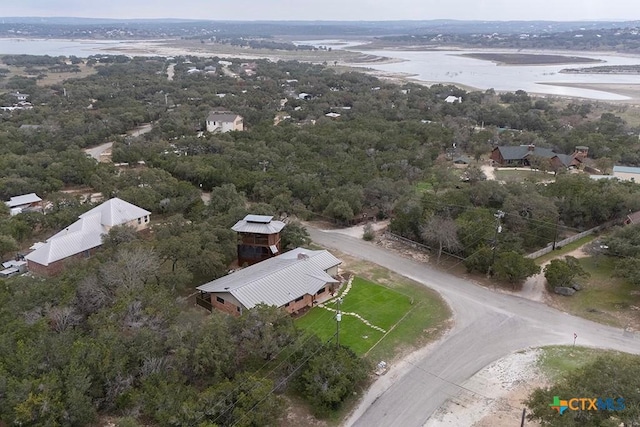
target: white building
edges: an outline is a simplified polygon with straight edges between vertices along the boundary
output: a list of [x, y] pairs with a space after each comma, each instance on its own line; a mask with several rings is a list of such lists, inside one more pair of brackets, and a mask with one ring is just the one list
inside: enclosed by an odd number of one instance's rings
[[233, 131], [243, 131], [244, 129], [242, 116], [228, 111], [211, 111], [207, 117], [206, 122], [206, 130], [213, 133], [218, 132], [223, 133]]

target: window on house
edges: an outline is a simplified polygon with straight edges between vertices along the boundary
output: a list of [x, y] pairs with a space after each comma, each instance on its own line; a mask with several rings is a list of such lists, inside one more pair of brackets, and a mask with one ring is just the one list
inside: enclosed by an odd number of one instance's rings
[[239, 306], [237, 306], [236, 309], [238, 313], [241, 313], [241, 307]]
[[137, 220], [138, 224], [141, 224], [142, 220], [143, 219], [139, 218]]
[[290, 303], [291, 302], [287, 302], [284, 306], [285, 307], [289, 307]]
[[217, 302], [223, 304], [225, 303], [225, 300], [222, 298], [218, 296], [217, 295], [216, 300]]
[[319, 290], [316, 294], [317, 295], [319, 295], [325, 292], [326, 290], [326, 288], [323, 288]]
[[149, 216], [147, 216], [149, 215], [145, 216], [145, 223], [148, 222], [149, 222]]
[[296, 297], [295, 302], [297, 302], [301, 301], [304, 297], [305, 296], [301, 296], [297, 298]]

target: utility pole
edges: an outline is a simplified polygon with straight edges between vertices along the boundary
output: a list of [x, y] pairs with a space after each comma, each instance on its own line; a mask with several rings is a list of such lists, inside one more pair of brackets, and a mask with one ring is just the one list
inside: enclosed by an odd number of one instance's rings
[[558, 214], [558, 217], [556, 221], [554, 236], [553, 244], [552, 246], [552, 250], [555, 250], [558, 236], [560, 216]]
[[502, 232], [501, 220], [505, 215], [504, 211], [498, 210], [494, 216], [496, 219], [496, 224], [492, 252], [492, 257], [490, 269], [491, 273], [495, 262], [497, 246], [498, 242], [498, 234]]
[[340, 329], [341, 315], [342, 317], [340, 306], [342, 299], [337, 297], [336, 302], [337, 306], [336, 317], [336, 345], [339, 346], [339, 337]]

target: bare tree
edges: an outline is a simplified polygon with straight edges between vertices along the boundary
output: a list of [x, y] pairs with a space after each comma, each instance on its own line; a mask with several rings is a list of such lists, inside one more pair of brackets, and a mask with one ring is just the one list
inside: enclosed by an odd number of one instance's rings
[[438, 250], [437, 255], [437, 263], [440, 263], [441, 254], [445, 248], [449, 253], [458, 250], [461, 246], [457, 236], [457, 224], [451, 218], [447, 218], [433, 215], [426, 223], [420, 227], [421, 237], [427, 242], [432, 245], [437, 246]]
[[100, 270], [100, 277], [105, 285], [110, 289], [125, 289], [131, 291], [139, 288], [156, 275], [159, 268], [159, 260], [153, 251], [142, 248], [128, 249], [119, 251], [114, 260], [104, 265]]
[[62, 332], [68, 328], [79, 324], [81, 316], [76, 313], [72, 307], [64, 306], [66, 307], [54, 307], [49, 310], [48, 315], [51, 327], [54, 331], [58, 332]]

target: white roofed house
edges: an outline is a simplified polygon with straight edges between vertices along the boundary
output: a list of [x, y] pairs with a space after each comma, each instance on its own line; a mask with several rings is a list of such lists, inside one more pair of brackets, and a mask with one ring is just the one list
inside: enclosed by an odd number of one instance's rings
[[340, 281], [336, 279], [341, 261], [325, 250], [314, 251], [302, 248], [297, 248], [227, 275], [198, 287], [200, 294], [197, 299], [198, 304], [211, 310], [216, 309], [232, 315], [241, 315], [244, 310], [250, 309], [259, 304], [264, 304], [283, 308], [290, 313], [295, 313], [306, 307], [312, 307], [316, 301], [325, 301], [339, 287]]
[[9, 201], [4, 203], [10, 208], [10, 215], [13, 216], [23, 212], [40, 210], [42, 207], [41, 205], [42, 199], [34, 193], [30, 193], [28, 194], [11, 197]]
[[28, 99], [29, 95], [24, 93], [21, 93], [18, 91], [11, 93], [11, 97], [12, 95], [18, 101], [25, 101]]
[[243, 117], [237, 114], [227, 111], [211, 111], [206, 119], [206, 131], [213, 133], [224, 133], [232, 131], [244, 131]]
[[88, 257], [102, 245], [102, 236], [108, 233], [112, 227], [120, 225], [128, 225], [139, 231], [148, 227], [150, 222], [150, 212], [118, 198], [113, 198], [79, 216], [80, 219], [51, 237], [43, 244], [34, 246], [35, 250], [25, 256], [29, 270], [39, 274], [51, 275], [59, 273], [64, 267], [64, 262], [70, 258]]

